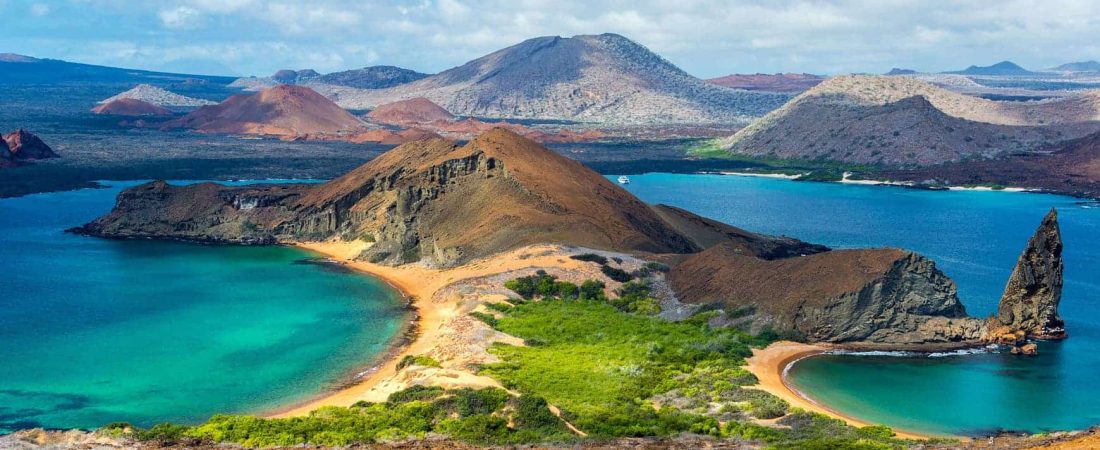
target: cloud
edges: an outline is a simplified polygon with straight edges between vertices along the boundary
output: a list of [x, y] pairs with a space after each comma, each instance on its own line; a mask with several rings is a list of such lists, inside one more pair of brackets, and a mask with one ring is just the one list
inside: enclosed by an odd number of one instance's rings
[[163, 10], [159, 13], [159, 17], [162, 24], [166, 27], [172, 29], [189, 29], [193, 28], [197, 25], [201, 15], [199, 11], [193, 8], [185, 6], [181, 6], [171, 9]]
[[35, 3], [30, 6], [29, 10], [31, 14], [36, 17], [42, 17], [47, 15], [50, 13], [51, 9], [49, 5], [41, 3]]
[[[946, 0], [932, 4], [922, 0], [682, 0], [675, 2], [652, 0], [316, 0], [166, 0], [155, 2], [128, 0], [68, 0], [82, 4], [80, 8], [46, 8], [52, 19], [66, 25], [49, 31], [27, 24], [12, 23], [7, 31], [11, 50], [56, 58], [64, 48], [79, 49], [84, 43], [132, 41], [138, 52], [117, 62], [163, 65], [182, 52], [249, 73], [264, 74], [283, 67], [337, 70], [371, 64], [393, 64], [423, 71], [440, 71], [531, 37], [615, 32], [630, 37], [698, 76], [715, 76], [735, 72], [878, 72], [897, 66], [928, 70], [946, 70], [1010, 59], [1035, 69], [1073, 60], [1100, 58], [1100, 2], [1089, 0]], [[48, 38], [55, 45], [24, 49], [43, 39], [17, 39], [13, 37]], [[108, 56], [80, 54], [109, 65]]]

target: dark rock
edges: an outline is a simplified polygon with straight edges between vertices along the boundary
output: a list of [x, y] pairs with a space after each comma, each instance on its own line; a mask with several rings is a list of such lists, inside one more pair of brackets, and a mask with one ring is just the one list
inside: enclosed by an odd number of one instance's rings
[[1063, 284], [1063, 267], [1062, 252], [1063, 248], [1056, 210], [1052, 209], [1045, 218], [1021, 255], [1009, 279], [1000, 303], [997, 318], [1001, 325], [1011, 330], [1023, 331], [1028, 338], [1041, 339], [1063, 339], [1067, 336], [1063, 321], [1058, 313]]

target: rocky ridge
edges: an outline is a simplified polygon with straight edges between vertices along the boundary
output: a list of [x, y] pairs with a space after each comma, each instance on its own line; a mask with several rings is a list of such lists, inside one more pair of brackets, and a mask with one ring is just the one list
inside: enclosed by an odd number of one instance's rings
[[758, 73], [754, 74], [734, 74], [705, 80], [709, 83], [732, 88], [757, 91], [786, 92], [799, 93], [814, 87], [823, 81], [826, 77], [810, 74], [787, 73], [767, 74]]

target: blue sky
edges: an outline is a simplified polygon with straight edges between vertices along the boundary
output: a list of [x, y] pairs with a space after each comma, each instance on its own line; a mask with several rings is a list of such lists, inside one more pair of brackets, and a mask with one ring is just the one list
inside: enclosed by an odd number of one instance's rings
[[322, 73], [383, 63], [427, 72], [437, 72], [531, 37], [616, 32], [640, 42], [698, 77], [710, 77], [733, 73], [784, 71], [822, 73], [881, 72], [895, 66], [931, 71], [949, 70], [1010, 59], [1030, 68], [1042, 68], [1077, 60], [1100, 59], [1100, 2], [1089, 0], [928, 0], [745, 1], [447, 0], [393, 1], [357, 0], [177, 0], [138, 1], [130, 0], [0, 0], [0, 16], [7, 18], [0, 40], [0, 51], [97, 64], [168, 71], [236, 75], [269, 74], [280, 68], [314, 68]]

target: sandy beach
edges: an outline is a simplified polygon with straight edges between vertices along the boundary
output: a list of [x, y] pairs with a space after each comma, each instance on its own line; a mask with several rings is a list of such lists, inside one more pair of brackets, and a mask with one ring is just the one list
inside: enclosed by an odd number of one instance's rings
[[[485, 350], [493, 341], [522, 346], [522, 341], [493, 330], [467, 314], [486, 302], [503, 301], [504, 296], [474, 289], [478, 279], [519, 270], [542, 268], [565, 279], [601, 278], [596, 266], [568, 258], [568, 251], [561, 246], [539, 245], [525, 247], [451, 269], [434, 269], [415, 264], [392, 267], [354, 260], [368, 243], [331, 241], [324, 242], [296, 243], [298, 247], [318, 253], [350, 268], [382, 279], [404, 293], [417, 315], [412, 341], [392, 352], [369, 373], [352, 384], [309, 401], [272, 412], [268, 417], [287, 417], [305, 415], [321, 406], [349, 406], [359, 401], [382, 402], [392, 393], [416, 384], [437, 385], [449, 388], [473, 387], [501, 387], [497, 380], [472, 373], [469, 366], [494, 360]], [[395, 364], [407, 355], [430, 355], [441, 363], [441, 368], [412, 367], [398, 371]], [[480, 287], [500, 288], [501, 282], [481, 283]]]
[[[792, 406], [842, 420], [855, 427], [862, 427], [874, 424], [845, 415], [809, 399], [788, 384], [786, 380], [786, 371], [793, 364], [802, 359], [827, 352], [831, 348], [821, 345], [816, 345], [787, 341], [774, 342], [764, 349], [753, 349], [753, 356], [748, 359], [745, 368], [751, 372], [759, 379], [759, 383], [755, 388], [761, 389], [785, 400]], [[898, 437], [908, 439], [928, 439], [936, 436], [894, 430]]]

